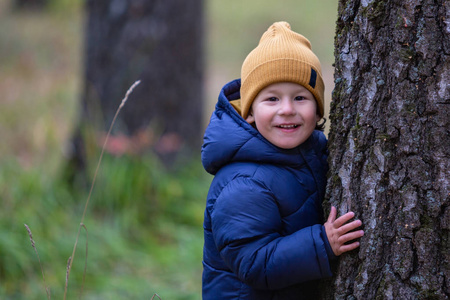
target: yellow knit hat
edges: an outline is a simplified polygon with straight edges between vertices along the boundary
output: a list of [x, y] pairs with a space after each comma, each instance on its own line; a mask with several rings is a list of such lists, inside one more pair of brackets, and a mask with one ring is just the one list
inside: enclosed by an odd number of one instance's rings
[[279, 82], [291, 82], [299, 84], [308, 89], [314, 96], [317, 103], [319, 117], [323, 117], [324, 111], [324, 85], [321, 72], [320, 62], [316, 55], [312, 52], [310, 42], [303, 36], [291, 30], [290, 25], [286, 22], [276, 22], [268, 28], [261, 38], [259, 44], [247, 57], [243, 63], [241, 71], [241, 88], [240, 92], [241, 96], [240, 107], [242, 118], [246, 118], [253, 101], [260, 91], [268, 85]]

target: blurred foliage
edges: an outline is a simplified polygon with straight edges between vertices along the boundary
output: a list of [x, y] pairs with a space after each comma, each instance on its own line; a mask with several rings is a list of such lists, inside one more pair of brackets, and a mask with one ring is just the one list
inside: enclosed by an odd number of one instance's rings
[[[155, 292], [167, 299], [198, 299], [200, 292], [203, 206], [210, 179], [202, 169], [199, 162], [195, 161], [173, 172], [167, 172], [151, 157], [140, 158], [128, 156], [116, 157], [105, 155], [99, 175], [99, 180], [94, 190], [88, 215], [84, 222], [88, 230], [88, 268], [84, 299], [150, 298]], [[9, 163], [3, 163], [0, 172], [0, 188], [3, 206], [0, 212], [0, 263], [0, 299], [45, 299], [45, 292], [39, 265], [25, 229], [24, 222], [30, 227], [42, 262], [47, 282], [55, 299], [62, 299], [67, 259], [71, 254], [88, 190], [73, 190], [62, 180], [46, 176], [45, 170], [33, 169], [24, 172], [17, 162], [11, 159]], [[69, 299], [78, 295], [83, 273], [85, 254], [85, 232], [82, 230], [69, 283]]]
[[[79, 92], [82, 80], [83, 1], [63, 0], [49, 0], [47, 8], [42, 11], [21, 11], [12, 9], [11, 1], [0, 0], [0, 137], [0, 197], [2, 205], [0, 212], [0, 299], [45, 299], [46, 295], [39, 264], [24, 226], [25, 222], [31, 229], [53, 299], [62, 299], [64, 288], [67, 260], [72, 251], [89, 188], [81, 179], [75, 187], [67, 185], [62, 176], [66, 154], [70, 149], [69, 139], [77, 118]], [[199, 299], [201, 287], [201, 260], [203, 241], [202, 225], [204, 204], [211, 177], [204, 171], [198, 158], [183, 164], [169, 172], [152, 155], [142, 156], [131, 154], [117, 156], [107, 153], [102, 164], [84, 222], [88, 231], [89, 254], [84, 299], [150, 299], [155, 292], [165, 299]], [[220, 88], [227, 81], [239, 76], [240, 66], [247, 53], [256, 45], [263, 31], [274, 21], [285, 20], [291, 23], [293, 29], [302, 33], [309, 38], [323, 63], [331, 65], [334, 25], [337, 1], [292, 0], [272, 1], [205, 0], [208, 15], [205, 27], [207, 38], [207, 97], [214, 103]], [[70, 277], [68, 299], [78, 298], [84, 268], [86, 233], [82, 230]], [[95, 142], [90, 152], [89, 169], [95, 168], [100, 150]]]
[[258, 0], [248, 0], [244, 1], [234, 0], [223, 1], [219, 0], [205, 0], [209, 14], [207, 18], [208, 38], [208, 59], [210, 67], [219, 67], [224, 72], [229, 73], [233, 79], [239, 77], [242, 62], [251, 50], [256, 47], [263, 33], [275, 21], [287, 21], [293, 30], [305, 36], [311, 41], [313, 50], [317, 54], [323, 65], [327, 66], [333, 64], [333, 50], [335, 23], [337, 16], [337, 0], [282, 0], [278, 1]]
[[0, 87], [1, 98], [0, 105], [0, 135], [2, 139], [0, 146], [0, 160], [8, 160], [10, 155], [16, 156], [24, 168], [43, 163], [52, 173], [59, 165], [67, 148], [67, 138], [72, 130], [78, 109], [77, 97], [80, 84], [81, 60], [82, 18], [80, 4], [77, 9], [70, 12], [62, 10], [61, 13], [12, 10], [10, 1], [0, 0]]

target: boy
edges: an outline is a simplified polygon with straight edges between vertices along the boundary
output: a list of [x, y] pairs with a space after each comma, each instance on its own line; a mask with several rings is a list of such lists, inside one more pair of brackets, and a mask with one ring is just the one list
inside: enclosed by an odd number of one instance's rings
[[221, 91], [217, 105], [205, 133], [202, 151], [202, 163], [208, 172], [215, 175], [208, 194], [204, 219], [203, 299], [314, 299], [316, 285], [309, 281], [331, 276], [329, 261], [339, 255], [358, 247], [360, 243], [351, 241], [362, 236], [363, 231], [352, 231], [362, 225], [358, 219], [347, 224], [354, 215], [351, 211], [336, 220], [336, 210], [333, 206], [327, 222], [323, 225], [322, 203], [326, 184], [327, 161], [326, 138], [321, 131], [323, 124], [317, 124], [323, 116], [324, 86], [321, 75], [320, 62], [311, 49], [309, 41], [301, 35], [292, 31], [287, 22], [276, 22], [264, 33], [258, 45], [247, 57], [242, 66], [241, 79], [230, 82]]

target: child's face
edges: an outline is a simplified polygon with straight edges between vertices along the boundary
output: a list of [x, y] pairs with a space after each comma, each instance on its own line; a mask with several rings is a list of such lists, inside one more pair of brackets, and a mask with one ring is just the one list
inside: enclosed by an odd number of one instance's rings
[[258, 131], [271, 143], [283, 149], [291, 149], [298, 146], [308, 139], [314, 130], [317, 123], [320, 119], [316, 111], [316, 102], [314, 96], [303, 86], [295, 83], [287, 82], [280, 82], [268, 86], [261, 90], [254, 100], [248, 116], [245, 120], [250, 124], [254, 122]]

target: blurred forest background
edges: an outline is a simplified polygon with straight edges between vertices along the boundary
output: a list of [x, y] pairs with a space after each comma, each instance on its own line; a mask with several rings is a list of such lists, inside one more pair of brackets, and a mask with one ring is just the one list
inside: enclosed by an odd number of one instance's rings
[[[24, 225], [30, 226], [43, 267], [46, 281], [53, 299], [63, 299], [67, 261], [72, 252], [90, 184], [77, 184], [66, 177], [71, 150], [71, 142], [80, 117], [82, 88], [84, 80], [85, 2], [70, 0], [47, 0], [44, 9], [32, 9], [15, 6], [20, 1], [0, 0], [0, 241], [0, 299], [45, 299], [46, 294], [39, 263]], [[151, 151], [137, 154], [131, 151], [114, 152], [109, 147], [103, 160], [84, 223], [88, 231], [88, 255], [86, 280], [82, 299], [150, 299], [155, 292], [163, 299], [201, 299], [201, 285], [203, 233], [202, 228], [204, 203], [211, 178], [201, 167], [200, 149], [193, 155], [177, 161], [169, 167]], [[333, 43], [338, 0], [291, 0], [271, 1], [205, 0], [203, 12], [203, 66], [202, 127], [206, 126], [222, 85], [240, 76], [240, 66], [246, 56], [257, 44], [261, 35], [272, 22], [282, 20], [288, 21], [293, 29], [309, 38], [315, 52], [321, 60], [326, 86], [326, 97], [329, 102], [333, 84]], [[81, 288], [85, 258], [86, 233], [82, 231], [69, 279], [68, 299], [78, 298]], [[85, 173], [74, 175], [91, 180], [102, 146], [100, 142], [89, 146]], [[116, 130], [114, 142], [119, 145], [130, 141]], [[139, 109], [140, 102], [130, 100], [126, 105]], [[113, 100], [120, 103], [125, 90]], [[131, 78], [130, 84], [140, 78]]]

